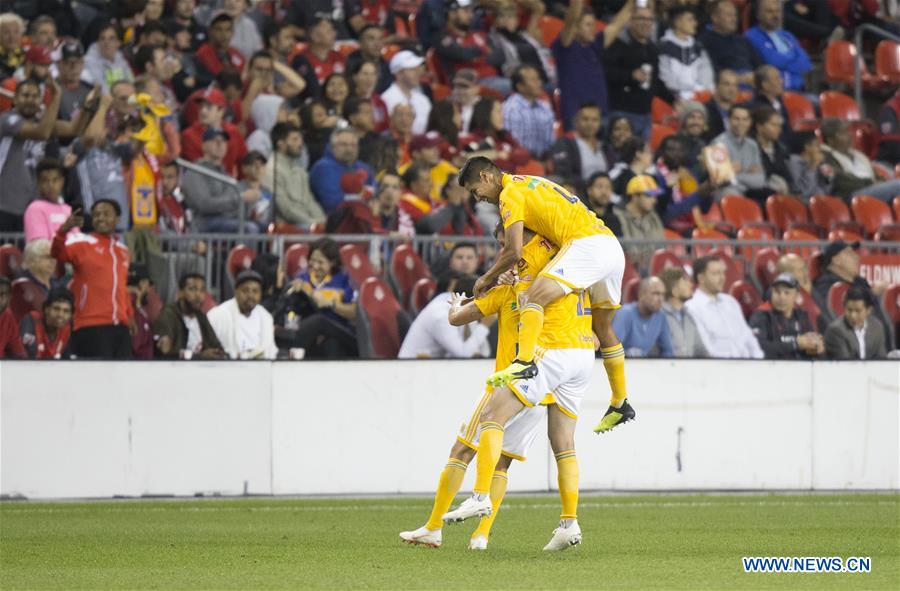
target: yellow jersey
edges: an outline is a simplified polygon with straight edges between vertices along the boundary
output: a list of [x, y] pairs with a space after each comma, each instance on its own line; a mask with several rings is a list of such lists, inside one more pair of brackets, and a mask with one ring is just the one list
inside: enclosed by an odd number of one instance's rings
[[[440, 162], [431, 168], [430, 173], [432, 184], [432, 188], [430, 196], [432, 200], [436, 203], [442, 202], [441, 189], [446, 183], [449, 176], [458, 172], [459, 169], [449, 162], [442, 159]], [[409, 167], [413, 163], [409, 162], [398, 167], [398, 171], [402, 176]]]
[[614, 235], [595, 214], [584, 205], [578, 197], [572, 195], [564, 188], [542, 177], [504, 174], [501, 181], [503, 187], [499, 199], [499, 207], [504, 229], [521, 220], [525, 226], [539, 235], [545, 237], [561, 248], [573, 240], [600, 234]]

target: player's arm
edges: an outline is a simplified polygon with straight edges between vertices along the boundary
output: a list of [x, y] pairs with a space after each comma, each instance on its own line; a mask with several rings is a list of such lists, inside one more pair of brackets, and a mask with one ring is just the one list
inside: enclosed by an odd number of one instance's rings
[[496, 281], [500, 275], [514, 266], [521, 259], [524, 240], [524, 221], [517, 221], [505, 229], [505, 239], [504, 244], [491, 268], [482, 275], [477, 281], [474, 288], [476, 297], [483, 295]]
[[448, 315], [449, 323], [453, 326], [460, 326], [483, 319], [484, 315], [475, 303], [474, 299], [470, 298], [466, 298], [464, 294], [454, 293], [450, 302], [450, 309]]
[[603, 30], [604, 38], [604, 48], [609, 47], [615, 40], [631, 18], [634, 8], [635, 0], [628, 0], [621, 10], [617, 13], [613, 19]]

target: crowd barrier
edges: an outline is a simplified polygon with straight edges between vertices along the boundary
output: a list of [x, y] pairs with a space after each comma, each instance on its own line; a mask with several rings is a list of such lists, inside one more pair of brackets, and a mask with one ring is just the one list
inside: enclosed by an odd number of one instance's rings
[[[5, 498], [25, 497], [34, 499], [174, 495], [394, 494], [431, 492], [461, 423], [472, 412], [493, 362], [485, 360], [436, 361], [262, 362], [0, 362], [0, 492]], [[630, 401], [637, 410], [637, 421], [600, 438], [590, 431], [608, 405], [609, 388], [600, 361], [583, 405], [576, 438], [583, 490], [898, 490], [900, 486], [900, 364], [896, 362], [793, 362], [701, 360], [629, 360], [626, 366]], [[545, 435], [540, 432], [525, 463], [515, 462], [510, 471], [510, 491], [548, 491], [556, 488], [555, 465]], [[462, 489], [470, 488], [474, 469]]]

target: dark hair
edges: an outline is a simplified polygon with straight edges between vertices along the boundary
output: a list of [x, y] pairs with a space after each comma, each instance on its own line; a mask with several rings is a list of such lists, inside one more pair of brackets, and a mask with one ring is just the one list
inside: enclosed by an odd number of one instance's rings
[[376, 68], [376, 73], [380, 73], [380, 64], [373, 60], [364, 58], [353, 63], [349, 71], [351, 78], [360, 72], [362, 68], [365, 64], [371, 64]]
[[51, 23], [58, 28], [56, 22], [54, 18], [48, 15], [40, 15], [30, 21], [28, 25], [28, 29], [29, 35], [33, 36], [36, 32], [39, 26], [45, 23]]
[[665, 152], [669, 144], [674, 143], [678, 143], [685, 147], [684, 141], [682, 137], [678, 135], [671, 135], [664, 138], [661, 142], [654, 156], [657, 159], [661, 158]]
[[460, 131], [454, 122], [454, 106], [449, 100], [440, 100], [433, 103], [428, 119], [427, 128], [430, 131], [435, 131], [454, 145], [456, 144]]
[[731, 106], [728, 110], [728, 117], [730, 118], [736, 110], [746, 110], [750, 115], [751, 109], [747, 104], [741, 103], [736, 103]]
[[321, 86], [322, 93], [322, 97], [327, 104], [331, 104], [331, 100], [325, 94], [327, 88], [330, 82], [335, 79], [342, 79], [346, 85], [348, 90], [348, 99], [352, 92], [352, 87], [351, 80], [344, 74], [340, 72], [333, 72], [325, 79]]
[[452, 173], [447, 176], [444, 184], [440, 190], [440, 195], [443, 200], [447, 201], [448, 197], [447, 193], [449, 188], [455, 183], [457, 177], [457, 173]]
[[500, 169], [494, 162], [487, 158], [482, 156], [478, 156], [468, 160], [463, 166], [458, 173], [458, 183], [464, 187], [477, 179], [482, 171], [501, 173]]
[[182, 274], [179, 279], [178, 284], [179, 291], [186, 289], [189, 280], [193, 279], [197, 279], [204, 282], [205, 286], [205, 277], [203, 274], [195, 272], [188, 272]]
[[350, 117], [359, 113], [360, 107], [364, 104], [371, 104], [372, 103], [371, 99], [350, 96], [344, 103], [342, 116], [349, 121]]
[[412, 183], [417, 181], [423, 173], [430, 174], [431, 167], [423, 163], [419, 163], [413, 162], [402, 175], [401, 178], [406, 187], [410, 187]]
[[662, 281], [665, 287], [665, 297], [667, 298], [671, 297], [675, 286], [680, 280], [688, 276], [686, 271], [680, 267], [671, 267], [664, 269], [658, 274], [658, 278]]
[[112, 199], [106, 198], [102, 198], [95, 201], [90, 208], [90, 212], [93, 213], [97, 206], [103, 203], [108, 204], [112, 206], [118, 218], [122, 215], [122, 210], [120, 204], [116, 201]]
[[670, 9], [667, 16], [668, 22], [672, 25], [676, 19], [686, 13], [690, 13], [696, 17], [696, 13], [692, 7], [688, 5], [682, 4], [681, 5], [677, 5]]
[[475, 243], [469, 242], [459, 242], [454, 245], [450, 252], [450, 259], [454, 255], [456, 251], [465, 248], [470, 248], [475, 250], [477, 256], [477, 247]]
[[768, 122], [773, 116], [778, 115], [778, 112], [772, 107], [768, 105], [762, 105], [752, 110], [751, 114], [754, 126], [762, 125]]
[[820, 131], [823, 141], [827, 142], [835, 137], [840, 132], [847, 128], [847, 122], [838, 118], [826, 118], [821, 121]]
[[225, 12], [220, 12], [214, 16], [210, 21], [207, 28], [211, 28], [218, 23], [228, 21], [226, 22], [234, 23], [234, 19]]
[[629, 164], [634, 161], [638, 153], [642, 152], [645, 149], [646, 143], [641, 137], [633, 136], [626, 139], [620, 148], [621, 161], [627, 164]]
[[468, 297], [472, 297], [474, 293], [474, 286], [477, 279], [476, 275], [464, 274], [456, 282], [455, 287], [455, 291], [463, 294]]
[[141, 37], [153, 33], [163, 33], [166, 37], [170, 36], [169, 32], [165, 25], [161, 21], [155, 20], [151, 20], [136, 29], [134, 37], [138, 41]]
[[270, 138], [273, 150], [277, 151], [278, 142], [286, 139], [292, 132], [300, 132], [299, 128], [292, 124], [287, 122], [279, 122], [274, 125], [270, 133]]
[[[735, 70], [728, 68], [724, 68], [715, 73], [715, 83], [718, 84], [721, 80], [722, 74], [729, 74], [737, 76]], [[720, 0], [719, 4], [726, 1], [732, 1], [730, 0]]]
[[470, 131], [482, 133], [487, 137], [501, 130], [494, 129], [491, 123], [491, 112], [497, 99], [491, 97], [484, 97], [475, 103], [470, 121]]
[[15, 94], [17, 94], [24, 88], [28, 86], [34, 86], [40, 93], [41, 87], [41, 83], [33, 78], [27, 78], [17, 83]]
[[8, 278], [4, 276], [0, 276], [0, 287], [4, 286], [8, 288], [11, 288], [11, 282]]
[[301, 109], [300, 114], [302, 129], [304, 133], [312, 132], [316, 129], [313, 123], [312, 111], [315, 106], [320, 106], [327, 112], [329, 105], [323, 98], [316, 98], [306, 102]]
[[530, 69], [535, 71], [540, 74], [539, 70], [535, 66], [528, 64], [522, 64], [516, 67], [511, 76], [512, 86], [514, 92], [518, 92], [518, 85], [522, 83], [523, 81], [522, 73], [526, 70]]
[[265, 164], [267, 161], [263, 154], [256, 150], [250, 150], [246, 155], [241, 162], [242, 166], [250, 165], [255, 162], [259, 162]]
[[697, 278], [706, 271], [709, 264], [715, 261], [721, 261], [720, 258], [714, 255], [708, 255], [699, 258], [694, 261], [692, 266], [693, 270], [693, 274], [695, 278]]
[[758, 91], [766, 80], [768, 73], [775, 72], [780, 76], [778, 69], [773, 66], [766, 64], [758, 66], [753, 72], [754, 82], [754, 88]]
[[35, 170], [35, 177], [38, 178], [44, 172], [52, 170], [57, 170], [64, 178], [66, 174], [66, 171], [62, 163], [58, 160], [54, 158], [44, 158], [37, 163]]
[[606, 178], [607, 180], [611, 180], [609, 174], [606, 172], [599, 171], [601, 172], [596, 172], [591, 175], [588, 179], [585, 184], [585, 188], [592, 186], [595, 181], [600, 178]]
[[617, 115], [609, 118], [609, 122], [605, 127], [605, 133], [607, 141], [611, 141], [613, 131], [615, 127], [619, 122], [624, 120], [627, 123], [632, 134], [634, 134], [634, 127], [630, 120], [625, 116], [621, 115]]
[[310, 256], [314, 251], [319, 251], [332, 263], [332, 274], [342, 271], [342, 261], [340, 255], [340, 247], [335, 241], [328, 237], [324, 237], [310, 244]]
[[280, 263], [278, 255], [270, 253], [260, 253], [251, 264], [250, 269], [258, 273], [262, 278], [262, 292], [268, 292], [270, 288], [276, 285], [277, 281], [278, 269]]
[[74, 308], [74, 300], [73, 296], [68, 289], [62, 288], [55, 288], [50, 290], [42, 306], [43, 309], [46, 309], [56, 302], [61, 301], [67, 302], [71, 306]]
[[860, 285], [852, 285], [845, 294], [844, 299], [845, 306], [850, 301], [863, 301], [866, 307], [872, 307], [872, 298], [868, 289]]
[[580, 105], [578, 109], [579, 112], [586, 109], [596, 109], [602, 113], [602, 109], [598, 103], [594, 102], [585, 102]]
[[439, 276], [438, 279], [435, 293], [438, 294], [448, 292], [451, 283], [455, 282], [454, 291], [461, 292], [471, 297], [474, 288], [475, 276], [452, 270], [448, 270]]
[[217, 87], [224, 92], [225, 89], [229, 87], [235, 87], [239, 89], [243, 89], [243, 82], [240, 73], [229, 69], [224, 69], [215, 78]]
[[312, 29], [324, 22], [327, 22], [334, 29], [336, 29], [335, 23], [332, 19], [325, 16], [321, 16], [320, 13], [316, 13], [320, 15], [316, 15], [309, 23], [308, 27], [306, 27], [307, 32]]
[[133, 59], [134, 70], [139, 74], [143, 74], [146, 70], [147, 64], [154, 62], [154, 54], [156, 50], [165, 50], [161, 45], [143, 45], [138, 50]]
[[372, 23], [368, 23], [359, 30], [357, 34], [357, 38], [361, 38], [366, 32], [373, 29], [377, 29], [383, 32], [384, 28], [378, 24]]
[[814, 132], [808, 131], [798, 132], [792, 134], [791, 148], [793, 153], [801, 153], [809, 143], [813, 142], [817, 143], [819, 141]]
[[268, 51], [264, 50], [259, 50], [252, 55], [248, 61], [248, 68], [252, 66], [255, 61], [259, 59], [264, 59], [273, 60], [272, 55]]

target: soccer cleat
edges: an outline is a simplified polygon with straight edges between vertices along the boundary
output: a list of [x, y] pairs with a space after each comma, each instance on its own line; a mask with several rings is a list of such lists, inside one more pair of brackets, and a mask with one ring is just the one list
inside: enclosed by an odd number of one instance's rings
[[480, 550], [482, 551], [487, 549], [488, 541], [487, 537], [483, 535], [479, 535], [470, 539], [469, 546], [469, 550]]
[[523, 362], [515, 359], [508, 367], [493, 374], [487, 379], [487, 384], [494, 387], [502, 386], [514, 380], [521, 380], [533, 378], [537, 375], [538, 371], [537, 367], [534, 361], [528, 362]]
[[474, 495], [461, 503], [459, 507], [455, 510], [447, 513], [442, 516], [443, 521], [447, 523], [457, 523], [462, 522], [472, 517], [479, 517], [491, 515], [492, 509], [492, 505], [489, 495], [484, 495], [484, 500], [478, 501]]
[[423, 526], [415, 530], [403, 532], [399, 533], [401, 540], [411, 545], [419, 545], [431, 548], [437, 548], [441, 546], [442, 540], [442, 530], [429, 530]]
[[635, 419], [636, 414], [633, 408], [628, 403], [626, 398], [621, 407], [616, 408], [610, 405], [600, 423], [592, 430], [598, 434], [607, 432], [618, 426]]
[[564, 550], [581, 543], [582, 539], [581, 531], [577, 521], [573, 520], [569, 527], [565, 528], [561, 526], [554, 530], [552, 538], [543, 549], [545, 551], [559, 551]]

